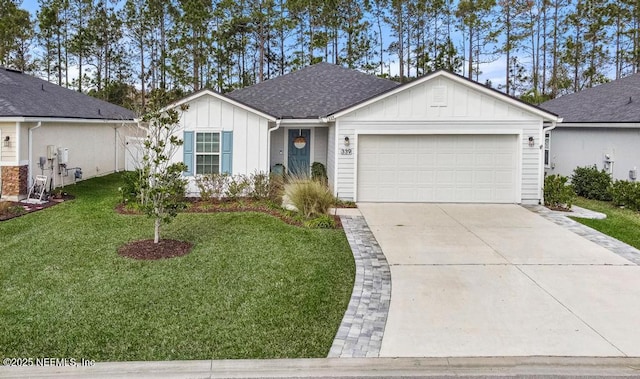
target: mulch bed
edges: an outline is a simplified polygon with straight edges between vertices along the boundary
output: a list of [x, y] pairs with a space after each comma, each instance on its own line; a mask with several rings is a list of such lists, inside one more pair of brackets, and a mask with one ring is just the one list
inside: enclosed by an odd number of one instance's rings
[[[209, 213], [232, 212], [258, 212], [270, 215], [277, 218], [290, 225], [299, 226], [304, 226], [303, 222], [290, 216], [285, 212], [269, 207], [262, 202], [251, 199], [244, 199], [241, 201], [219, 200], [203, 201], [195, 200], [190, 201], [190, 206], [183, 212], [190, 213]], [[116, 211], [121, 214], [134, 215], [138, 215], [142, 213], [121, 203], [116, 206]], [[342, 228], [340, 217], [334, 215], [333, 216], [337, 230]]]
[[63, 202], [69, 201], [75, 199], [74, 195], [65, 194], [60, 198], [54, 199], [52, 198], [45, 203], [41, 204], [31, 204], [19, 202], [10, 202], [12, 207], [19, 207], [23, 209], [17, 212], [8, 212], [0, 213], [0, 221], [4, 221], [18, 217], [57, 205]]
[[193, 245], [189, 242], [173, 240], [160, 240], [157, 244], [151, 239], [145, 240], [134, 241], [121, 246], [118, 250], [118, 254], [125, 257], [141, 260], [154, 260], [178, 257], [186, 255], [191, 252]]

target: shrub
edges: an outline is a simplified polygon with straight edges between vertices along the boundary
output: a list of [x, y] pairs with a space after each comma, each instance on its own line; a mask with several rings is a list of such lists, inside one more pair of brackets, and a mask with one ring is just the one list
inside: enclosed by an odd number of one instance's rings
[[139, 198], [141, 191], [141, 185], [142, 169], [137, 169], [134, 171], [125, 171], [122, 175], [122, 185], [118, 189], [121, 193], [123, 204], [131, 201], [136, 202]]
[[229, 175], [227, 182], [227, 188], [225, 192], [225, 196], [231, 200], [235, 200], [241, 197], [245, 197], [251, 185], [249, 178], [245, 175]]
[[326, 167], [322, 163], [318, 162], [314, 162], [311, 167], [311, 175], [313, 180], [319, 181], [323, 183], [327, 183], [328, 180], [327, 175]]
[[335, 228], [336, 224], [334, 218], [329, 215], [325, 214], [312, 219], [305, 222], [305, 226], [309, 228], [320, 229], [331, 229]]
[[590, 167], [577, 167], [574, 171], [571, 181], [573, 187], [577, 195], [590, 199], [606, 201], [611, 201], [611, 196], [609, 190], [611, 183], [611, 176], [604, 170], [598, 170], [595, 165]]
[[25, 212], [24, 208], [18, 205], [14, 205], [13, 203], [5, 201], [0, 201], [0, 216], [21, 214]]
[[284, 186], [284, 194], [305, 218], [309, 218], [326, 214], [329, 208], [333, 205], [335, 200], [328, 188], [325, 184], [320, 182], [306, 179], [291, 179], [291, 181]]
[[610, 192], [612, 200], [615, 205], [622, 206], [636, 211], [640, 210], [640, 183], [621, 180], [617, 180], [610, 188]]
[[224, 195], [228, 184], [227, 183], [229, 179], [229, 174], [225, 173], [219, 174], [215, 173], [215, 174], [200, 175], [195, 178], [195, 182], [200, 192], [200, 196], [203, 200], [212, 198], [219, 199]]
[[557, 208], [570, 208], [575, 197], [575, 194], [573, 188], [566, 184], [569, 178], [559, 175], [550, 175], [545, 178], [544, 185], [544, 201], [546, 206]]
[[255, 199], [260, 200], [269, 198], [270, 190], [270, 177], [265, 173], [258, 171], [256, 171], [249, 176], [250, 188], [250, 193], [249, 195]]

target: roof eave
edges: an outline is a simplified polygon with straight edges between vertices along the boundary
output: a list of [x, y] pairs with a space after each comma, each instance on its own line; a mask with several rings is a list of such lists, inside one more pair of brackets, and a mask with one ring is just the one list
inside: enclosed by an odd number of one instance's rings
[[629, 129], [640, 128], [640, 122], [612, 122], [608, 121], [586, 122], [580, 122], [566, 121], [557, 127], [568, 128], [612, 128]]
[[54, 122], [77, 123], [136, 123], [136, 119], [103, 119], [81, 118], [57, 117], [45, 117], [23, 116], [0, 116], [0, 121], [11, 122]]

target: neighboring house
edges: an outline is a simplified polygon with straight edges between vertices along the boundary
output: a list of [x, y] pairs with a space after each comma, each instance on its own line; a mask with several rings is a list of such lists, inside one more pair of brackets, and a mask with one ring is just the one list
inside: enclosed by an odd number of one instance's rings
[[598, 169], [606, 169], [614, 179], [627, 180], [636, 180], [638, 167], [640, 169], [640, 74], [636, 74], [543, 103], [541, 107], [558, 114], [563, 118], [563, 122], [548, 134], [545, 145], [545, 169], [548, 174], [559, 174], [571, 177], [575, 168], [596, 165]]
[[124, 142], [125, 137], [137, 133], [133, 112], [121, 107], [10, 69], [0, 67], [0, 195], [3, 199], [16, 200], [26, 197], [29, 186], [37, 175], [47, 175], [51, 188], [72, 183], [82, 171], [82, 179], [123, 170], [126, 156]]
[[[340, 199], [357, 201], [538, 203], [542, 197], [543, 168], [542, 164], [544, 127], [552, 127], [559, 119], [556, 115], [525, 103], [446, 71], [439, 71], [402, 85], [328, 63], [321, 63], [224, 95], [205, 89], [170, 105], [168, 109], [189, 106], [182, 116], [184, 146], [178, 155], [189, 166], [187, 176], [223, 172], [239, 174], [285, 170], [308, 173], [313, 161], [326, 165], [330, 188]], [[190, 191], [197, 191], [192, 183]]]

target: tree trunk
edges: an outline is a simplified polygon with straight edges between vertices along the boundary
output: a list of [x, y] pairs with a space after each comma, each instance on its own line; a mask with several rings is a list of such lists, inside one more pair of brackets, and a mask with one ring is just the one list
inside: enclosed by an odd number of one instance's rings
[[160, 237], [160, 229], [162, 220], [160, 218], [156, 218], [155, 220], [154, 227], [154, 243], [159, 243]]
[[506, 79], [505, 83], [506, 93], [508, 96], [510, 93], [510, 67], [511, 63], [510, 59], [511, 47], [511, 27], [510, 12], [509, 1], [506, 1], [505, 3], [506, 23], [505, 21], [506, 35], [506, 62], [507, 60], [506, 69]]
[[473, 31], [473, 27], [469, 25], [469, 52], [468, 73], [468, 78], [473, 81], [473, 40], [474, 36]]

